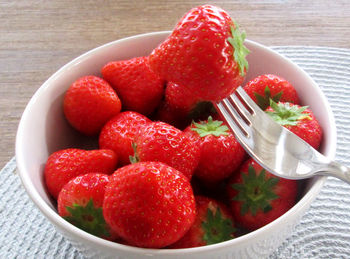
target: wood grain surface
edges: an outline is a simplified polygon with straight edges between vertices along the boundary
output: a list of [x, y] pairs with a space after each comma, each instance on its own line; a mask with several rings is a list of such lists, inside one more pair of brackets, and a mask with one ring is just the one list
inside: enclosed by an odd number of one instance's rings
[[212, 1], [193, 1], [189, 0], [157, 1], [117, 0], [111, 1], [93, 0], [10, 0], [6, 1], [0, 0], [0, 134], [1, 138], [0, 161], [0, 169], [15, 153], [15, 136], [19, 120], [26, 105], [34, 93], [46, 79], [63, 65], [84, 52], [105, 43], [128, 36], [155, 31], [171, 30], [184, 13], [193, 7], [207, 3], [219, 6], [226, 10], [240, 25], [246, 32], [248, 38], [266, 45], [306, 45], [350, 48], [350, 0], [276, 0]]

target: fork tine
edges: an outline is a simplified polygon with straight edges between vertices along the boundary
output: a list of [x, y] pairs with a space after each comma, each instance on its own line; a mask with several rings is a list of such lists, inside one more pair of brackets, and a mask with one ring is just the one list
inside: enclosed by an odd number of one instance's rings
[[249, 126], [251, 126], [251, 116], [250, 111], [246, 109], [246, 108], [235, 94], [233, 94], [228, 97], [227, 98], [233, 108], [239, 115], [245, 123]]
[[217, 109], [233, 132], [238, 138], [242, 138], [245, 139], [249, 137], [250, 135], [249, 126], [247, 129], [247, 126], [235, 109], [233, 108], [231, 104], [227, 99], [223, 99], [222, 101], [216, 104]]
[[240, 99], [244, 104], [245, 105], [247, 110], [252, 114], [256, 114], [260, 111], [261, 111], [260, 107], [256, 104], [244, 90], [241, 86], [237, 88], [235, 92], [238, 97], [240, 97]]

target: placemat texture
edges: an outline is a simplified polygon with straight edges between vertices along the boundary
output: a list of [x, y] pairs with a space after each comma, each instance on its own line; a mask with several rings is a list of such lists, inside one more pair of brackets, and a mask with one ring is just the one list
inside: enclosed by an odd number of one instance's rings
[[[0, 171], [0, 258], [84, 258], [65, 238], [61, 236], [30, 200], [25, 191], [16, 172], [15, 157]], [[350, 258], [350, 186], [334, 178], [329, 178], [317, 199], [312, 204], [310, 208], [289, 238], [270, 256], [275, 259], [284, 258]], [[276, 46], [272, 48], [294, 61], [308, 73], [318, 84], [328, 99], [336, 119], [338, 138], [336, 160], [350, 167], [350, 50], [334, 48], [306, 46]]]

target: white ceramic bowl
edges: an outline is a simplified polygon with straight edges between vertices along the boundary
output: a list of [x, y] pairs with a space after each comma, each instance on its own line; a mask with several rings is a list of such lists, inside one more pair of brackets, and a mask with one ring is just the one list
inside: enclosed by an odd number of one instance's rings
[[[43, 171], [46, 160], [51, 153], [59, 149], [75, 146], [80, 140], [77, 134], [67, 125], [62, 112], [62, 102], [64, 93], [73, 81], [82, 76], [90, 74], [99, 75], [101, 67], [109, 61], [125, 59], [149, 54], [157, 45], [165, 39], [169, 32], [155, 32], [122, 39], [107, 44], [87, 52], [64, 66], [49, 78], [38, 90], [27, 105], [20, 122], [17, 134], [16, 145], [16, 159], [19, 171], [19, 175], [28, 194], [41, 211], [63, 235], [67, 237], [86, 257], [110, 258], [141, 258], [145, 257], [166, 258], [247, 258], [262, 258], [269, 255], [291, 232], [293, 228], [319, 192], [324, 182], [325, 177], [315, 178], [309, 181], [306, 187], [304, 195], [296, 205], [282, 216], [273, 222], [255, 231], [232, 240], [209, 246], [196, 248], [172, 250], [168, 249], [145, 249], [127, 246], [107, 241], [89, 234], [73, 226], [58, 215], [56, 209], [44, 187]], [[309, 105], [318, 119], [324, 131], [324, 137], [321, 150], [323, 154], [330, 158], [334, 157], [336, 145], [336, 133], [334, 119], [327, 101], [319, 88], [315, 83], [304, 71], [287, 59], [268, 48], [247, 39], [246, 44], [251, 51], [248, 57], [250, 67], [247, 80], [264, 73], [272, 73], [282, 76], [291, 82], [297, 90], [303, 103]]]

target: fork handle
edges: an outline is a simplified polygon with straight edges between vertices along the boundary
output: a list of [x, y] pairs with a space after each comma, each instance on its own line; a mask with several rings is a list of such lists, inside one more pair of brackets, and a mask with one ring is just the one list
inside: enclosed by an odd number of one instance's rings
[[328, 164], [328, 167], [326, 171], [322, 173], [322, 174], [335, 177], [344, 181], [350, 184], [350, 168], [347, 167], [337, 162], [333, 161]]

